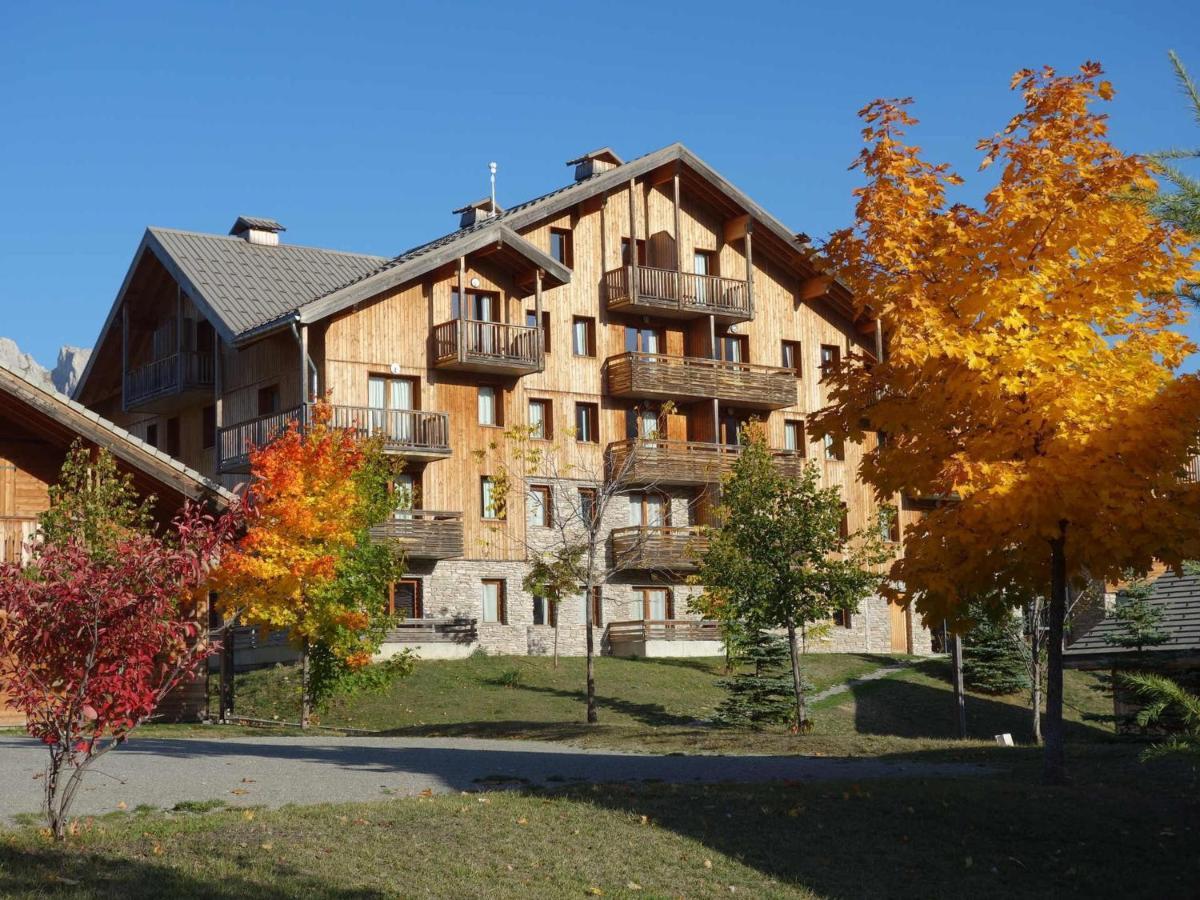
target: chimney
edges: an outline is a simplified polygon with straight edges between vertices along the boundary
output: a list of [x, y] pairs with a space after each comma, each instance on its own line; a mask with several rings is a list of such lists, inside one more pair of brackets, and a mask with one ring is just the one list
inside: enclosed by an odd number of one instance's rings
[[503, 208], [495, 204], [491, 198], [487, 197], [452, 211], [456, 215], [460, 215], [460, 228], [464, 228], [485, 220], [496, 217], [504, 212]]
[[250, 243], [266, 246], [276, 246], [279, 242], [279, 233], [285, 231], [285, 227], [275, 220], [264, 218], [244, 216], [239, 216], [230, 231], [231, 235], [242, 238]]
[[575, 173], [574, 177], [576, 182], [582, 181], [593, 176], [617, 167], [623, 164], [623, 160], [608, 147], [604, 147], [590, 152], [573, 160], [567, 161], [566, 165], [575, 167]]

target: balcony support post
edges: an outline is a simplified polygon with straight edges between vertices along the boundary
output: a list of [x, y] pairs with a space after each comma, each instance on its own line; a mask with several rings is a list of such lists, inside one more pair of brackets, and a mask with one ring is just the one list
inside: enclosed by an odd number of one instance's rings
[[466, 298], [465, 256], [460, 256], [458, 260], [458, 325], [456, 330], [457, 334], [457, 355], [460, 362], [465, 360], [465, 337], [467, 297]]
[[121, 308], [122, 319], [122, 409], [128, 409], [127, 383], [129, 371], [129, 324], [128, 299], [123, 299]]
[[674, 299], [678, 304], [682, 299], [681, 281], [682, 265], [681, 223], [680, 207], [680, 164], [677, 160], [673, 178], [673, 224], [675, 251], [675, 295]]
[[628, 287], [628, 292], [631, 302], [636, 303], [639, 295], [638, 258], [638, 247], [635, 191], [637, 182], [635, 177], [629, 181], [629, 223], [630, 227], [629, 250], [629, 263], [630, 283]]
[[752, 246], [753, 218], [746, 222], [745, 243], [746, 278], [747, 290], [747, 306], [749, 314], [753, 317], [754, 309], [753, 267]]
[[182, 334], [183, 330], [182, 291], [177, 283], [176, 336], [176, 391], [182, 391], [184, 386], [183, 338]]
[[535, 332], [538, 360], [538, 371], [542, 372], [545, 368], [544, 336], [542, 326], [542, 312], [543, 300], [542, 296], [543, 284], [543, 272], [539, 267], [535, 273]]

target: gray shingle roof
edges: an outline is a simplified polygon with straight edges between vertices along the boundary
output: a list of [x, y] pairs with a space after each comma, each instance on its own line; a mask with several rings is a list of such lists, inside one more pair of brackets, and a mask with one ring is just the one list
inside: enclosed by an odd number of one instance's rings
[[[1169, 572], [1154, 580], [1152, 592], [1147, 602], [1162, 609], [1163, 613], [1159, 621], [1159, 628], [1170, 636], [1168, 641], [1157, 646], [1144, 648], [1143, 653], [1149, 654], [1169, 652], [1200, 652], [1200, 574], [1185, 574], [1181, 577]], [[1119, 619], [1111, 617], [1102, 620], [1080, 634], [1065, 651], [1066, 658], [1094, 655], [1110, 655], [1135, 654], [1137, 650], [1124, 648], [1107, 643], [1105, 637], [1111, 637], [1121, 630], [1122, 625]]]
[[242, 238], [151, 227], [148, 232], [205, 302], [234, 335], [241, 334], [275, 319], [332, 290], [378, 269], [387, 259], [383, 257], [292, 245], [264, 246], [250, 243]]

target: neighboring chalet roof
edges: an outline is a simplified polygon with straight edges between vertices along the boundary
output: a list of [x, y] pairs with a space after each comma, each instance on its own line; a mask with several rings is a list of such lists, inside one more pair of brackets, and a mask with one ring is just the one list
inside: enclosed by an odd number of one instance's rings
[[[1173, 572], [1166, 572], [1154, 581], [1147, 603], [1163, 609], [1158, 628], [1170, 636], [1165, 643], [1142, 649], [1141, 656], [1151, 660], [1192, 657], [1200, 661], [1200, 574], [1185, 574], [1177, 577]], [[1136, 648], [1126, 648], [1109, 644], [1104, 638], [1115, 636], [1122, 628], [1122, 623], [1115, 615], [1101, 620], [1079, 634], [1064, 651], [1065, 665], [1085, 665], [1089, 663], [1110, 663], [1140, 656]]]
[[11, 369], [0, 363], [0, 417], [47, 440], [66, 447], [77, 437], [109, 451], [123, 469], [132, 473], [143, 494], [156, 493], [161, 496], [164, 488], [184, 498], [225, 506], [234, 500], [234, 495], [223, 487], [68, 397], [35, 384]]

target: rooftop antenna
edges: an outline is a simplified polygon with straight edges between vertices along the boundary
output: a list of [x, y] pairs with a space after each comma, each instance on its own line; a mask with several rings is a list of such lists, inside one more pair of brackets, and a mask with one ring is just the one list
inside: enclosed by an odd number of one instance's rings
[[497, 163], [493, 161], [488, 164], [490, 176], [492, 209], [491, 210], [492, 214], [496, 215], [496, 181]]

